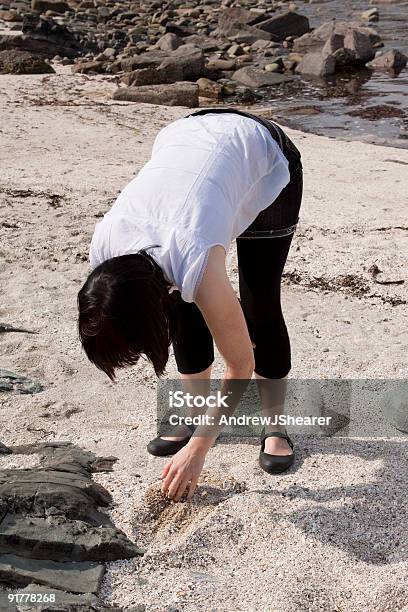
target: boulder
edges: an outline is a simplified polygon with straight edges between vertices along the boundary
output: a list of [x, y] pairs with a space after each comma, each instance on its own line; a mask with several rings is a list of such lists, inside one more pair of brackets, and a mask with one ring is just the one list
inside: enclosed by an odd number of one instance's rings
[[150, 67], [148, 68], [143, 68], [129, 72], [124, 75], [121, 80], [122, 83], [128, 86], [141, 86], [148, 85], [161, 84], [166, 83], [165, 77], [164, 73], [160, 73], [157, 69]]
[[114, 92], [113, 99], [121, 101], [140, 102], [162, 105], [173, 106], [184, 106], [190, 108], [198, 107], [198, 84], [188, 82], [178, 82], [171, 84], [145, 85], [147, 86], [119, 88]]
[[98, 590], [105, 571], [104, 566], [99, 564], [90, 562], [70, 563], [61, 563], [53, 561], [22, 558], [11, 554], [0, 555], [0, 582], [11, 583], [16, 585], [27, 586], [34, 582], [41, 585], [64, 590], [76, 593], [91, 593], [96, 594]]
[[199, 89], [199, 96], [211, 99], [220, 100], [223, 96], [223, 89], [222, 85], [210, 79], [205, 78], [201, 78], [197, 80], [197, 84]]
[[164, 74], [164, 82], [171, 83], [178, 81], [196, 80], [202, 75], [204, 68], [204, 56], [202, 50], [193, 45], [185, 44], [174, 51], [165, 59], [161, 63], [158, 67], [158, 71]]
[[265, 14], [251, 11], [240, 7], [230, 7], [221, 11], [218, 21], [218, 34], [225, 36], [229, 36], [231, 32], [244, 26], [250, 26], [262, 21]]
[[310, 26], [308, 18], [295, 12], [287, 12], [258, 23], [257, 27], [270, 33], [274, 40], [283, 41], [287, 36], [299, 37], [310, 31]]
[[105, 62], [101, 61], [89, 61], [87, 62], [80, 62], [72, 66], [71, 70], [74, 74], [78, 73], [83, 74], [99, 74], [104, 72]]
[[155, 51], [148, 51], [139, 55], [134, 56], [122, 59], [117, 62], [118, 68], [126, 72], [149, 67], [156, 68], [161, 64], [164, 59], [168, 57], [169, 54], [167, 52], [160, 50]]
[[174, 51], [183, 44], [183, 40], [174, 33], [168, 32], [159, 39], [156, 44], [157, 48], [163, 51]]
[[209, 60], [205, 68], [210, 71], [227, 71], [236, 69], [236, 59], [213, 59]]
[[235, 42], [240, 43], [252, 44], [258, 40], [263, 40], [267, 42], [271, 42], [272, 35], [265, 31], [258, 28], [254, 27], [247, 26], [247, 27], [236, 30], [229, 36], [230, 40]]
[[44, 59], [28, 52], [17, 49], [6, 50], [0, 51], [0, 74], [47, 74], [55, 72], [51, 65], [47, 63]]
[[297, 52], [305, 52], [321, 50], [324, 45], [331, 35], [338, 34], [345, 36], [347, 32], [355, 30], [363, 33], [367, 35], [372, 46], [377, 46], [381, 44], [381, 38], [377, 31], [373, 28], [368, 26], [363, 26], [357, 22], [351, 22], [340, 20], [334, 21], [326, 22], [311, 32], [305, 34], [294, 41], [293, 50]]
[[258, 88], [280, 84], [289, 81], [293, 78], [291, 77], [280, 74], [266, 72], [263, 70], [249, 66], [241, 68], [233, 73], [232, 78], [239, 83], [254, 88]]
[[301, 61], [296, 67], [296, 72], [301, 74], [318, 77], [325, 77], [335, 73], [336, 61], [332, 55], [324, 55], [318, 52], [312, 52], [306, 54]]
[[31, 0], [31, 6], [32, 10], [42, 13], [49, 10], [58, 13], [64, 13], [70, 10], [69, 4], [63, 0]]
[[74, 58], [84, 53], [84, 45], [77, 38], [67, 27], [57, 24], [52, 18], [41, 18], [36, 14], [24, 16], [22, 28], [22, 34], [10, 34], [0, 36], [0, 50], [20, 49], [45, 58], [52, 58], [58, 55], [62, 57]]
[[375, 69], [384, 70], [393, 70], [398, 72], [404, 68], [407, 64], [407, 56], [403, 53], [396, 49], [392, 49], [378, 56], [368, 64], [368, 66]]
[[354, 59], [352, 63], [363, 65], [372, 60], [375, 56], [375, 51], [370, 40], [369, 35], [361, 29], [352, 29], [347, 32], [344, 37], [344, 48], [352, 52]]

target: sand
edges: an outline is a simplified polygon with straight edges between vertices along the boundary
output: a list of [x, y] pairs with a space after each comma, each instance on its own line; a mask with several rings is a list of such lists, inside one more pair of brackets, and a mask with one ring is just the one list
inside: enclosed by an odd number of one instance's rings
[[[293, 470], [279, 477], [268, 476], [257, 466], [258, 442], [218, 443], [208, 454], [203, 481], [192, 504], [159, 505], [155, 487], [165, 460], [149, 457], [144, 448], [154, 434], [156, 378], [148, 363], [120, 372], [116, 386], [86, 361], [76, 334], [76, 295], [88, 272], [87, 253], [95, 222], [108, 210], [118, 192], [148, 159], [155, 133], [168, 122], [187, 113], [186, 109], [110, 102], [115, 79], [60, 74], [53, 76], [0, 77], [1, 201], [0, 321], [35, 330], [38, 334], [10, 333], [0, 335], [1, 366], [42, 382], [46, 390], [36, 395], [1, 394], [0, 399], [0, 440], [8, 445], [47, 440], [69, 440], [101, 455], [112, 454], [119, 458], [113, 473], [95, 477], [113, 493], [116, 504], [111, 511], [117, 525], [146, 547], [145, 557], [110, 564], [101, 591], [101, 601], [128, 609], [143, 603], [147, 610], [299, 611], [316, 610], [349, 612], [362, 609], [371, 612], [408, 610], [407, 458], [405, 437], [395, 429], [390, 438], [372, 430], [370, 437], [297, 439], [298, 457]], [[408, 151], [334, 139], [287, 130], [304, 155], [305, 191], [300, 223], [285, 270], [283, 305], [292, 341], [292, 378], [403, 378], [407, 376], [407, 210], [406, 187]], [[404, 284], [376, 285], [368, 269], [376, 263], [385, 280], [405, 280]], [[235, 249], [233, 244], [228, 259], [231, 280], [238, 291]], [[213, 377], [221, 377], [224, 365], [217, 355]], [[173, 356], [168, 364], [167, 377], [177, 377]]]

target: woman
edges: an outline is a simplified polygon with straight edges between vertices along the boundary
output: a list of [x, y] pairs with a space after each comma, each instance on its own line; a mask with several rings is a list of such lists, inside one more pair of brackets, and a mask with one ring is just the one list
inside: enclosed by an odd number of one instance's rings
[[[185, 384], [210, 380], [215, 342], [226, 366], [224, 382], [251, 378], [254, 372], [259, 381], [280, 381], [281, 405], [284, 400], [286, 377], [291, 367], [290, 343], [280, 304], [281, 277], [298, 219], [302, 195], [302, 166], [299, 152], [279, 126], [254, 115], [231, 109], [207, 109], [195, 112], [166, 126], [156, 137], [150, 160], [123, 190], [110, 210], [96, 226], [90, 249], [90, 260], [93, 270], [78, 295], [80, 338], [88, 358], [114, 381], [115, 368], [135, 364], [143, 353], [152, 364], [157, 376], [163, 376], [172, 342], [178, 370]], [[176, 501], [188, 490], [188, 499], [193, 495], [207, 453], [216, 437], [195, 435], [185, 425], [176, 432], [177, 436], [156, 438], [147, 446], [150, 453], [162, 456], [175, 454], [163, 469], [163, 492]], [[262, 468], [269, 473], [282, 472], [294, 462], [293, 444], [284, 429], [269, 427], [262, 435], [259, 461]], [[240, 299], [236, 295], [228, 278], [225, 261], [229, 246], [235, 238], [237, 247]], [[261, 395], [262, 408], [267, 412], [276, 401], [265, 390]]]

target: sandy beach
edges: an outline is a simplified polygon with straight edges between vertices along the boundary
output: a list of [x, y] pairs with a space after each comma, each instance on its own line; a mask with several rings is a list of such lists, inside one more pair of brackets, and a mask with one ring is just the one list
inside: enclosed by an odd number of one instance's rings
[[[165, 461], [147, 455], [146, 444], [155, 435], [156, 379], [148, 362], [120, 372], [114, 385], [88, 362], [78, 342], [76, 327], [76, 296], [89, 271], [88, 248], [95, 223], [110, 207], [118, 193], [148, 159], [155, 135], [165, 124], [188, 113], [187, 109], [112, 101], [115, 77], [67, 74], [0, 77], [1, 205], [0, 237], [1, 322], [33, 330], [37, 334], [5, 333], [0, 335], [1, 367], [41, 382], [45, 390], [35, 395], [0, 393], [0, 441], [8, 446], [53, 440], [70, 441], [97, 454], [119, 457], [113, 472], [94, 476], [113, 496], [116, 505], [110, 510], [114, 523], [147, 551], [143, 557], [109, 563], [100, 594], [101, 604], [126, 610], [171, 611], [289, 611], [388, 612], [408, 610], [407, 437], [395, 430], [385, 438], [381, 429], [368, 436], [296, 440], [298, 457], [294, 468], [282, 476], [267, 476], [257, 465], [259, 447], [256, 441], [217, 444], [208, 455], [202, 482], [192, 504], [161, 505], [154, 487]], [[305, 190], [300, 222], [285, 269], [283, 304], [292, 344], [292, 378], [402, 379], [407, 377], [407, 285], [407, 150], [347, 141], [287, 130], [304, 156]], [[233, 244], [228, 257], [230, 277], [238, 292], [236, 253]], [[369, 270], [377, 264], [381, 280], [406, 282], [378, 285]], [[173, 356], [166, 371], [169, 379], [178, 376]], [[218, 355], [213, 374], [220, 379], [224, 367]], [[0, 454], [0, 470], [13, 460]]]

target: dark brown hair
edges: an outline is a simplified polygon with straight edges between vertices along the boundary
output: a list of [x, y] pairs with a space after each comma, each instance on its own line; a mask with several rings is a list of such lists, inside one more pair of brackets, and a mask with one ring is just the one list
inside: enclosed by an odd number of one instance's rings
[[79, 312], [78, 325], [79, 336], [88, 359], [115, 381], [115, 369], [136, 364], [143, 352], [152, 364], [157, 376], [163, 376], [169, 356], [169, 347], [172, 341], [173, 332], [172, 311], [172, 299], [169, 293], [170, 284], [164, 276], [161, 269], [149, 254], [142, 250], [137, 253], [119, 256], [107, 260], [93, 270], [78, 294], [78, 308]]

